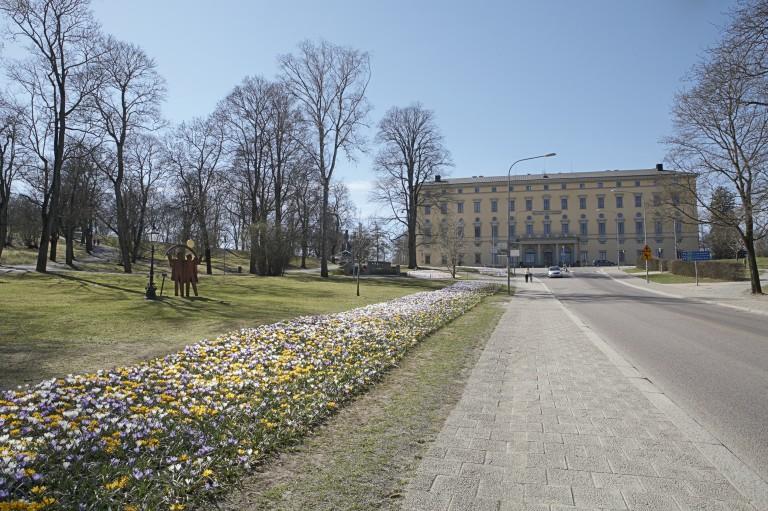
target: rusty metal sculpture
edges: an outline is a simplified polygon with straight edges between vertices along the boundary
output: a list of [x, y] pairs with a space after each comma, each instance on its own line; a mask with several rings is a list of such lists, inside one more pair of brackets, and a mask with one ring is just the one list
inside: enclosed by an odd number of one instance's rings
[[[182, 296], [190, 297], [190, 284], [194, 292], [194, 296], [198, 296], [198, 291], [197, 287], [198, 279], [197, 265], [200, 263], [200, 259], [194, 250], [190, 246], [177, 244], [170, 247], [166, 252], [167, 257], [171, 268], [171, 279], [174, 283], [174, 295], [178, 297], [180, 291]], [[185, 257], [185, 251], [190, 252]]]

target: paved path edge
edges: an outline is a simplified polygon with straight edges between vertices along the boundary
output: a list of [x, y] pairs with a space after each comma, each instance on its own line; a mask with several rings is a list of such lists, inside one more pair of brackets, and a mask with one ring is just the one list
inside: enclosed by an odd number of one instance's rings
[[[642, 376], [640, 372], [608, 344], [577, 316], [564, 305], [542, 280], [538, 279], [569, 317], [596, 347], [603, 352], [616, 367], [661, 411], [667, 414], [670, 419], [682, 432], [688, 436], [696, 447], [730, 482], [744, 496], [758, 509], [768, 511], [768, 484], [764, 481], [746, 464], [695, 420], [671, 400], [647, 378]], [[633, 285], [614, 278], [605, 272], [613, 279], [626, 285], [669, 296], [681, 298], [670, 294]], [[765, 314], [762, 312], [735, 306], [731, 307]], [[709, 302], [718, 305], [723, 305], [716, 302]]]
[[696, 298], [690, 298], [683, 296], [665, 292], [643, 286], [636, 285], [614, 276], [610, 272], [600, 271], [613, 280], [626, 286], [671, 298], [684, 299], [688, 298], [697, 302], [729, 308], [746, 312], [768, 316], [768, 312], [738, 305], [728, 304], [712, 300], [704, 300]]

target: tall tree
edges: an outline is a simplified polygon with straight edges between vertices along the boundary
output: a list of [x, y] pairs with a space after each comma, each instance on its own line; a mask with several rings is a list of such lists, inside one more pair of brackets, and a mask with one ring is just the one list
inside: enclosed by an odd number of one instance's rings
[[375, 171], [378, 177], [372, 196], [375, 201], [386, 204], [391, 208], [391, 218], [406, 227], [408, 248], [408, 268], [415, 268], [417, 263], [416, 255], [417, 218], [418, 208], [424, 205], [423, 185], [445, 171], [452, 164], [450, 155], [443, 143], [443, 138], [435, 122], [433, 112], [418, 103], [404, 108], [396, 107], [391, 108], [379, 123], [376, 140], [382, 145], [375, 159]]
[[4, 98], [0, 98], [0, 256], [8, 240], [9, 212], [12, 186], [20, 167], [20, 157], [18, 153], [21, 125], [20, 121], [21, 111], [17, 106], [7, 102]]
[[12, 77], [21, 84], [30, 96], [33, 109], [39, 109], [38, 118], [46, 117], [45, 121], [49, 126], [46, 136], [37, 140], [41, 167], [46, 177], [41, 205], [42, 231], [36, 266], [36, 271], [46, 272], [49, 241], [57, 220], [61, 185], [61, 172], [65, 157], [65, 147], [69, 118], [92, 91], [95, 83], [89, 65], [98, 54], [99, 28], [89, 11], [89, 0], [0, 0], [0, 9], [9, 19], [13, 34], [27, 40], [31, 59], [12, 68]]
[[[727, 46], [727, 40], [723, 47], [713, 50], [706, 61], [696, 66], [692, 74], [693, 85], [676, 96], [673, 112], [674, 134], [666, 140], [670, 150], [668, 159], [679, 168], [696, 174], [697, 180], [679, 180], [676, 193], [682, 198], [676, 209], [690, 220], [697, 206], [703, 213], [701, 221], [734, 229], [738, 233], [748, 254], [752, 293], [762, 293], [755, 251], [755, 242], [768, 235], [768, 110], [762, 105], [765, 89], [762, 77], [754, 77], [743, 71], [749, 63], [748, 52]], [[736, 213], [729, 221], [712, 208], [712, 195], [722, 187], [733, 192], [737, 200]]]
[[164, 81], [157, 72], [155, 62], [137, 46], [110, 38], [104, 41], [102, 50], [95, 66], [100, 77], [100, 85], [87, 103], [90, 111], [89, 119], [98, 133], [112, 145], [114, 157], [107, 160], [111, 164], [100, 167], [111, 183], [113, 188], [118, 241], [124, 273], [131, 273], [138, 242], [132, 235], [126, 198], [131, 180], [126, 167], [126, 147], [137, 134], [143, 131], [156, 129], [160, 123], [159, 106], [165, 95]]
[[188, 123], [182, 123], [169, 139], [168, 148], [169, 162], [182, 191], [189, 211], [198, 228], [206, 263], [206, 274], [212, 274], [211, 250], [211, 239], [209, 225], [209, 215], [211, 211], [211, 200], [214, 188], [221, 183], [222, 160], [224, 140], [223, 124], [220, 119], [211, 116], [205, 119], [196, 118]]
[[328, 249], [330, 224], [329, 207], [331, 181], [341, 150], [351, 159], [355, 151], [363, 147], [364, 141], [361, 134], [370, 108], [365, 96], [370, 77], [370, 62], [368, 54], [351, 48], [337, 46], [325, 41], [317, 43], [306, 41], [300, 44], [297, 54], [283, 55], [280, 59], [284, 83], [298, 101], [305, 122], [311, 135], [311, 143], [306, 143], [306, 151], [312, 161], [322, 188], [320, 227], [320, 244], [321, 276], [328, 277]]
[[225, 122], [227, 146], [232, 163], [232, 167], [229, 179], [235, 187], [241, 189], [247, 199], [250, 216], [248, 230], [250, 237], [249, 273], [266, 273], [263, 243], [261, 239], [259, 225], [265, 225], [270, 207], [269, 200], [270, 185], [268, 167], [271, 144], [270, 123], [270, 108], [272, 89], [272, 84], [261, 77], [247, 77], [223, 100], [218, 109], [218, 116]]

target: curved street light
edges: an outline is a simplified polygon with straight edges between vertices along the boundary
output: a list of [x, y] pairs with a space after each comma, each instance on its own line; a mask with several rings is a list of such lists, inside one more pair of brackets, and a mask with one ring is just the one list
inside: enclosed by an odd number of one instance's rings
[[510, 191], [511, 183], [510, 181], [512, 168], [518, 163], [523, 161], [556, 156], [556, 153], [553, 152], [542, 155], [524, 158], [514, 161], [510, 166], [508, 170], [507, 183], [507, 207], [506, 205], [507, 213], [507, 291], [509, 296], [511, 294], [510, 269], [510, 259], [511, 241], [509, 233], [510, 219], [510, 204], [511, 198]]

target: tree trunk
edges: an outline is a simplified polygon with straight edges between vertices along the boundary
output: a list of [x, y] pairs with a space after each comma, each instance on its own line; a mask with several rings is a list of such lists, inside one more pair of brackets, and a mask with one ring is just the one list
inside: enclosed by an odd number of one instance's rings
[[85, 244], [87, 253], [91, 254], [94, 250], [93, 233], [94, 227], [92, 218], [90, 219], [87, 226], [84, 230], [85, 234]]
[[[212, 271], [211, 250], [208, 231], [204, 216], [201, 215], [199, 218], [200, 226], [200, 232], [202, 240], [204, 256], [206, 261], [206, 274], [212, 275]], [[206, 208], [201, 207], [201, 211]]]
[[124, 272], [128, 274], [132, 273], [130, 239], [129, 227], [128, 223], [127, 214], [123, 200], [121, 189], [122, 181], [119, 179], [114, 182], [115, 203], [117, 218], [117, 229], [118, 241], [122, 266], [123, 264]]
[[46, 273], [47, 269], [48, 251], [50, 240], [50, 233], [51, 227], [49, 220], [50, 215], [46, 214], [46, 207], [45, 204], [41, 210], [42, 229], [41, 233], [36, 264], [36, 272]]
[[320, 249], [321, 277], [326, 278], [329, 276], [328, 270], [327, 251], [328, 216], [329, 190], [330, 180], [323, 180], [322, 184], [323, 188], [323, 193], [320, 228]]
[[74, 255], [74, 228], [67, 228], [67, 232], [65, 232], [65, 261], [68, 266], [73, 267]]
[[4, 203], [0, 209], [0, 258], [2, 255], [3, 250], [8, 240], [8, 202]]
[[745, 244], [748, 255], [748, 263], [750, 271], [750, 276], [751, 290], [752, 294], [763, 294], [760, 281], [760, 276], [757, 264], [756, 253], [753, 240], [750, 240]]
[[51, 235], [50, 248], [50, 253], [49, 260], [56, 263], [57, 256], [57, 252], [59, 235], [58, 230], [54, 230]]
[[417, 267], [416, 248], [416, 215], [414, 214], [408, 213], [408, 269], [414, 269]]

